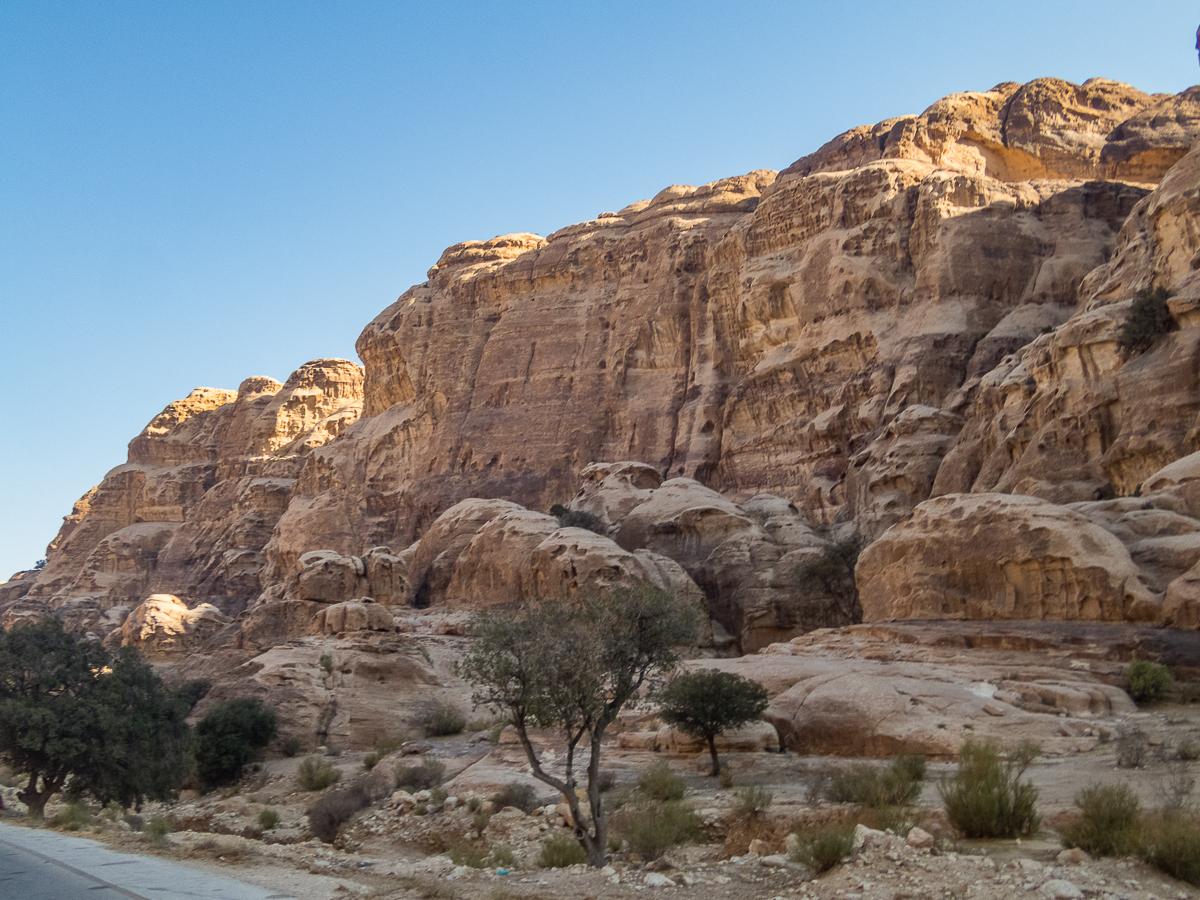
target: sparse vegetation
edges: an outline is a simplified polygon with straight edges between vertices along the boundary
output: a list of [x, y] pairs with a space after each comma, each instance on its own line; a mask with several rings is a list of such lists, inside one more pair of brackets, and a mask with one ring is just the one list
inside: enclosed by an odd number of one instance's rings
[[1200, 818], [1181, 811], [1170, 811], [1153, 816], [1144, 821], [1145, 832], [1141, 854], [1143, 860], [1175, 878], [1200, 887]]
[[1003, 754], [997, 743], [967, 740], [960, 749], [958, 770], [952, 778], [943, 778], [939, 789], [947, 816], [952, 826], [967, 838], [1019, 837], [1033, 833], [1041, 821], [1036, 809], [1037, 790], [1030, 782], [1021, 782], [1021, 777], [1040, 752], [1040, 747], [1028, 741], [1024, 742], [1013, 753]]
[[423, 757], [419, 765], [413, 766], [398, 764], [395, 770], [395, 787], [408, 791], [417, 791], [430, 789], [440, 784], [445, 779], [445, 765], [432, 757]]
[[702, 824], [691, 804], [678, 800], [670, 800], [665, 802], [632, 804], [621, 809], [614, 819], [614, 830], [623, 835], [631, 852], [647, 862], [656, 859], [669, 849], [682, 843], [699, 841], [702, 835]]
[[1140, 705], [1162, 702], [1172, 685], [1172, 678], [1169, 671], [1165, 666], [1145, 660], [1134, 660], [1125, 668], [1124, 679], [1126, 689], [1132, 699]]
[[715, 739], [727, 730], [741, 727], [760, 718], [768, 704], [768, 692], [761, 684], [736, 674], [712, 669], [705, 669], [696, 672], [681, 674], [673, 679], [659, 697], [661, 718], [668, 724], [689, 735], [706, 741], [712, 760], [711, 776], [719, 776], [720, 768]]
[[683, 797], [685, 788], [683, 779], [673, 773], [665, 760], [661, 760], [639, 777], [637, 784], [638, 790], [648, 798], [662, 802], [679, 800]]
[[550, 510], [550, 514], [558, 519], [560, 526], [582, 528], [601, 535], [608, 535], [608, 530], [597, 516], [588, 512], [569, 509], [560, 504], [554, 504]]
[[765, 788], [758, 785], [752, 785], [734, 793], [733, 811], [737, 815], [749, 818], [756, 818], [762, 815], [770, 806], [774, 798], [774, 794]]
[[1080, 811], [1079, 819], [1062, 829], [1062, 836], [1065, 847], [1078, 847], [1094, 856], [1132, 856], [1138, 849], [1140, 835], [1139, 831], [1140, 804], [1135, 794], [1127, 785], [1096, 785], [1079, 792], [1073, 800]]
[[834, 802], [853, 802], [872, 809], [906, 806], [914, 802], [920, 794], [925, 772], [925, 758], [915, 755], [905, 755], [898, 758], [886, 769], [866, 764], [861, 764], [833, 773], [828, 783], [827, 798]]
[[305, 791], [318, 791], [327, 788], [340, 780], [342, 772], [330, 763], [318, 756], [312, 755], [302, 760], [297, 770], [297, 783]]
[[860, 536], [855, 536], [831, 542], [820, 555], [797, 565], [792, 574], [802, 603], [794, 604], [788, 621], [777, 621], [779, 627], [800, 628], [806, 631], [824, 627], [837, 627], [861, 621], [862, 611], [854, 578], [854, 569], [865, 542]]
[[76, 802], [69, 802], [50, 819], [49, 825], [68, 831], [77, 831], [91, 824], [92, 820], [92, 814], [83, 804]]
[[460, 710], [448, 704], [438, 703], [425, 717], [421, 722], [427, 736], [435, 737], [455, 735], [461, 733], [466, 727], [466, 718]]
[[331, 656], [326, 653], [319, 658], [319, 665], [325, 672], [327, 676], [332, 675], [333, 667], [333, 660]]
[[555, 834], [542, 843], [542, 847], [538, 860], [539, 868], [563, 868], [587, 862], [588, 858], [587, 853], [577, 840], [567, 834], [559, 832]]
[[1138, 291], [1128, 313], [1118, 338], [1118, 351], [1126, 358], [1141, 354], [1150, 349], [1158, 339], [1174, 329], [1174, 323], [1170, 315], [1168, 304], [1172, 292], [1160, 287], [1152, 289], [1146, 288]]
[[279, 814], [275, 809], [268, 808], [263, 810], [259, 813], [258, 820], [260, 826], [264, 831], [268, 831], [276, 827], [280, 820]]
[[537, 799], [534, 789], [530, 785], [517, 782], [511, 782], [506, 785], [492, 797], [494, 808], [498, 810], [508, 807], [514, 807], [527, 814], [531, 813], [537, 806]]
[[173, 830], [172, 822], [167, 818], [162, 816], [154, 816], [143, 830], [143, 835], [150, 843], [157, 847], [163, 847], [168, 843], [167, 837]]
[[289, 735], [282, 740], [280, 745], [281, 751], [286, 758], [293, 758], [302, 750], [303, 743], [300, 737], [293, 735]]
[[310, 830], [324, 843], [333, 843], [341, 826], [359, 810], [369, 805], [371, 798], [364, 786], [360, 783], [340, 790], [327, 793], [320, 797], [307, 812]]
[[804, 865], [817, 874], [826, 872], [838, 865], [849, 855], [853, 847], [855, 825], [851, 824], [830, 824], [821, 827], [797, 831], [799, 842], [792, 857], [794, 861]]
[[1148, 735], [1139, 728], [1123, 727], [1118, 729], [1115, 743], [1116, 749], [1116, 760], [1118, 768], [1139, 768], [1145, 763], [1148, 745]]

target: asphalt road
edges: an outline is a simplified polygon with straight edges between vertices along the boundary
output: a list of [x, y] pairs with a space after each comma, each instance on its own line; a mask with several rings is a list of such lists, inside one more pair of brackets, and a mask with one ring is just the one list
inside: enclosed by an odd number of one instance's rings
[[95, 841], [63, 835], [54, 832], [0, 824], [0, 900], [165, 900], [290, 900], [289, 895], [277, 893], [157, 858], [117, 853]]

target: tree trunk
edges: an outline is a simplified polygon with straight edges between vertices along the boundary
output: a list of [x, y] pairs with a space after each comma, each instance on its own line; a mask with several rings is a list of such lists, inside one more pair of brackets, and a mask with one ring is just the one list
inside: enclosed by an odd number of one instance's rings
[[720, 773], [718, 755], [715, 743], [715, 736], [708, 736], [707, 740], [712, 761], [712, 767], [711, 776], [718, 776]]
[[35, 773], [30, 776], [28, 786], [17, 794], [17, 798], [28, 807], [28, 818], [41, 823], [44, 819], [44, 808], [49, 799], [58, 790], [58, 785], [48, 784], [43, 779], [43, 789], [38, 792], [37, 787], [38, 775]]

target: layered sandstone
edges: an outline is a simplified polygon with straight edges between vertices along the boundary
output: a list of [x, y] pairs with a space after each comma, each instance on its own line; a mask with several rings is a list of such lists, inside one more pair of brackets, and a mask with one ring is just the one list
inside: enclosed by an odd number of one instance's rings
[[[285, 382], [250, 378], [236, 392], [201, 389], [164, 410], [130, 445], [129, 459], [79, 502], [49, 551], [49, 566], [0, 592], [6, 619], [52, 608], [81, 627], [106, 635], [153, 593], [174, 594], [191, 610], [206, 602], [239, 621], [211, 639], [245, 654], [354, 622], [378, 629], [407, 604], [447, 611], [640, 579], [703, 594], [715, 623], [745, 650], [846, 619], [847, 611], [797, 602], [799, 568], [854, 532], [887, 546], [922, 546], [907, 570], [926, 600], [864, 563], [875, 616], [929, 614], [939, 577], [971, 597], [942, 615], [977, 615], [1008, 604], [1010, 612], [1193, 621], [1195, 562], [1187, 534], [1116, 534], [1105, 514], [1063, 507], [1131, 493], [1169, 463], [1198, 450], [1194, 266], [1200, 161], [1187, 151], [1200, 128], [1200, 91], [1151, 96], [1100, 78], [1080, 86], [1049, 79], [943, 98], [923, 113], [851, 131], [778, 174], [763, 170], [697, 187], [681, 186], [545, 237], [521, 234], [459, 244], [363, 331], [357, 346], [365, 368], [338, 359], [309, 362]], [[990, 509], [1002, 534], [1033, 513], [1016, 501], [962, 497], [1004, 491], [1045, 500], [1054, 541], [1011, 540], [1013, 580], [935, 542], [941, 512]], [[1133, 291], [1150, 285], [1173, 288], [1177, 329], [1136, 360], [1118, 357], [1115, 337]], [[577, 494], [570, 506], [598, 515], [608, 535], [564, 529], [542, 511]], [[1081, 550], [1082, 533], [1109, 535], [1112, 554]]]

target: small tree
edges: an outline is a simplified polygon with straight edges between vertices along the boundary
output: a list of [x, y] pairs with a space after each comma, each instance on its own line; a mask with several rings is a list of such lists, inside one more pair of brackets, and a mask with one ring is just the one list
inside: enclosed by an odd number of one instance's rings
[[195, 753], [198, 776], [207, 787], [232, 782], [238, 778], [244, 765], [274, 737], [276, 729], [276, 713], [265, 707], [259, 698], [243, 697], [222, 702], [213, 707], [196, 726], [196, 746]]
[[1127, 315], [1118, 339], [1118, 349], [1122, 356], [1129, 357], [1145, 352], [1162, 336], [1168, 333], [1174, 326], [1167, 302], [1173, 294], [1160, 286], [1152, 290], [1147, 288], [1138, 291]]
[[[677, 648], [696, 640], [697, 610], [647, 583], [632, 589], [616, 589], [612, 594], [576, 600], [536, 600], [520, 610], [482, 612], [473, 618], [470, 630], [474, 642], [456, 667], [457, 673], [474, 686], [473, 702], [509, 714], [535, 778], [561, 792], [570, 809], [577, 837], [592, 867], [605, 865], [608, 819], [601, 800], [601, 743], [606, 729], [647, 681], [674, 668], [678, 661]], [[545, 770], [527, 734], [531, 727], [558, 728], [567, 745], [561, 778]], [[587, 794], [590, 823], [585, 820], [577, 793], [576, 752], [584, 739], [588, 741]]]
[[145, 799], [167, 799], [177, 790], [185, 770], [190, 748], [185, 703], [164, 688], [160, 680], [130, 647], [113, 656], [100, 644], [63, 629], [59, 620], [51, 618], [35, 624], [22, 624], [0, 634], [0, 759], [29, 780], [17, 797], [28, 806], [30, 817], [41, 820], [46, 802], [62, 789], [107, 803], [139, 804]]
[[768, 706], [768, 692], [762, 685], [736, 674], [710, 669], [683, 674], [674, 678], [660, 696], [660, 717], [667, 723], [689, 735], [706, 740], [712, 761], [711, 776], [719, 776], [720, 768], [715, 739], [726, 730], [740, 727], [759, 718]]

